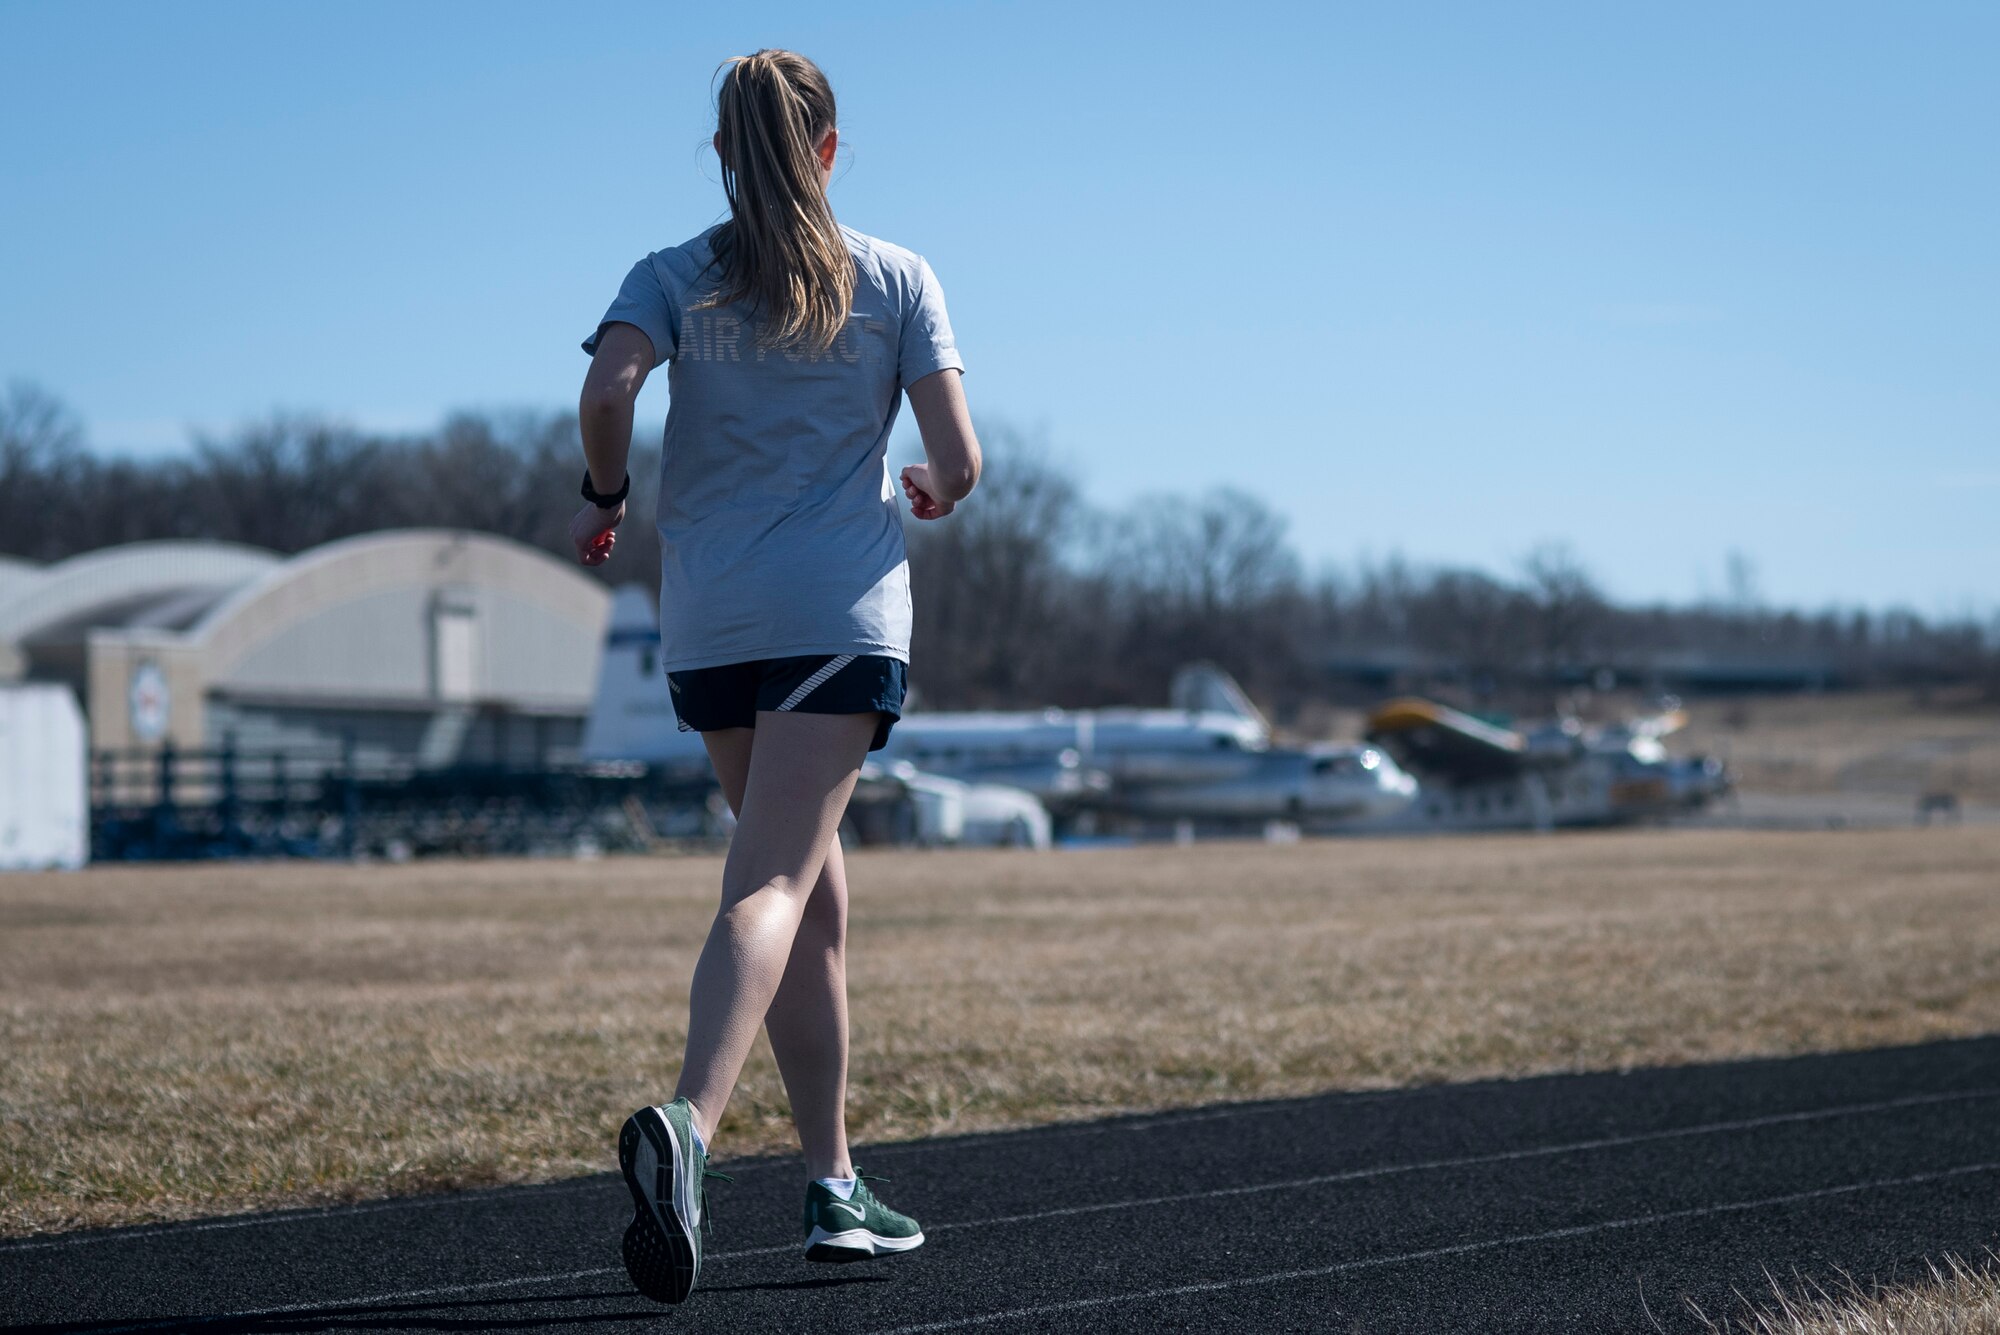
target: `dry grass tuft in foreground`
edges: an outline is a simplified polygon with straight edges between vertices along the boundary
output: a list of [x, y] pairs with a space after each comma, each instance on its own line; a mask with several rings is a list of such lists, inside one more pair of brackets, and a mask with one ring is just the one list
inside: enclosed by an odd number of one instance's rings
[[[1306, 1092], [1873, 1046], [2000, 1031], [2000, 827], [1824, 834], [1663, 831], [1564, 836], [1145, 848], [1049, 854], [865, 852], [853, 854], [851, 1129], [858, 1140], [887, 1140]], [[0, 1234], [572, 1176], [608, 1168], [618, 1120], [670, 1092], [684, 1031], [687, 978], [712, 914], [721, 862], [710, 857], [613, 861], [134, 867], [0, 878]], [[794, 1148], [780, 1081], [761, 1043], [717, 1140], [722, 1156]]]
[[1755, 1308], [1727, 1323], [1703, 1317], [1711, 1335], [2000, 1335], [2000, 1257], [1990, 1256], [1980, 1265], [1947, 1255], [1942, 1266], [1931, 1262], [1929, 1277], [1913, 1284], [1875, 1286], [1865, 1289], [1851, 1280], [1832, 1289], [1808, 1281], [1790, 1295], [1775, 1284], [1775, 1303]]

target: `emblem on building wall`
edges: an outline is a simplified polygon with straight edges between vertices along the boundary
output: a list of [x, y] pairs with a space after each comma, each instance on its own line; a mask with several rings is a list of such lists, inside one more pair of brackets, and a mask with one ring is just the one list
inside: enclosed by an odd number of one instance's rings
[[170, 717], [170, 691], [164, 674], [155, 662], [146, 660], [136, 664], [131, 677], [129, 695], [130, 729], [135, 739], [144, 743], [158, 742], [166, 736]]

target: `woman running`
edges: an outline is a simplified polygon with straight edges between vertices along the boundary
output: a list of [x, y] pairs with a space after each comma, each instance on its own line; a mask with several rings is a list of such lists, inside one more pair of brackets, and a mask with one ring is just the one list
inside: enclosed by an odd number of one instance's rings
[[907, 559], [886, 449], [903, 393], [908, 393], [928, 461], [902, 470], [902, 488], [917, 519], [941, 519], [974, 488], [981, 458], [960, 383], [962, 369], [936, 277], [920, 255], [838, 225], [825, 194], [838, 147], [834, 97], [820, 69], [795, 52], [766, 50], [727, 62], [718, 93], [716, 146], [730, 218], [695, 238], [639, 261], [583, 349], [593, 355], [579, 407], [588, 472], [570, 536], [584, 565], [609, 559], [623, 515], [635, 398], [651, 369], [668, 362], [670, 394], [658, 502], [663, 666], [680, 728], [700, 732], [737, 824], [725, 863], [720, 907], [694, 971], [686, 1052], [673, 1101], [633, 1113], [619, 1134], [619, 1159], [636, 1207], [622, 1249], [634, 1285], [654, 1301], [682, 1302], [699, 1279], [708, 1150], [760, 1024], [769, 1033], [806, 1160], [805, 1258], [837, 1263], [912, 1250], [924, 1241], [917, 1222], [880, 1204], [850, 1161], [844, 1121], [848, 1044], [844, 948], [848, 888], [837, 831], [866, 753], [883, 746], [902, 709], [911, 625]]

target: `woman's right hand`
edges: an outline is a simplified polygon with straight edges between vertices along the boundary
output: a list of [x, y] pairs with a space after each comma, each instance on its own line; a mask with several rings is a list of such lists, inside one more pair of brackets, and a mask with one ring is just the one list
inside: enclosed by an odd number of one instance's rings
[[570, 523], [569, 532], [579, 560], [585, 566], [600, 566], [610, 559], [616, 540], [616, 528], [625, 516], [625, 504], [621, 501], [617, 506], [609, 509], [586, 503]]
[[911, 511], [915, 518], [922, 520], [935, 520], [950, 514], [955, 507], [955, 502], [937, 499], [932, 489], [928, 464], [916, 464], [905, 467], [901, 475], [903, 488], [911, 503]]

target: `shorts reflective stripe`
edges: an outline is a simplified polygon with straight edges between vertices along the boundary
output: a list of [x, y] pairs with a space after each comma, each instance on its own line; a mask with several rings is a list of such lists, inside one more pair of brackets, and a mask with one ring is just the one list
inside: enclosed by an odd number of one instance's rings
[[778, 712], [791, 711], [814, 690], [855, 659], [858, 655], [848, 654], [832, 658], [797, 687], [777, 708]]

